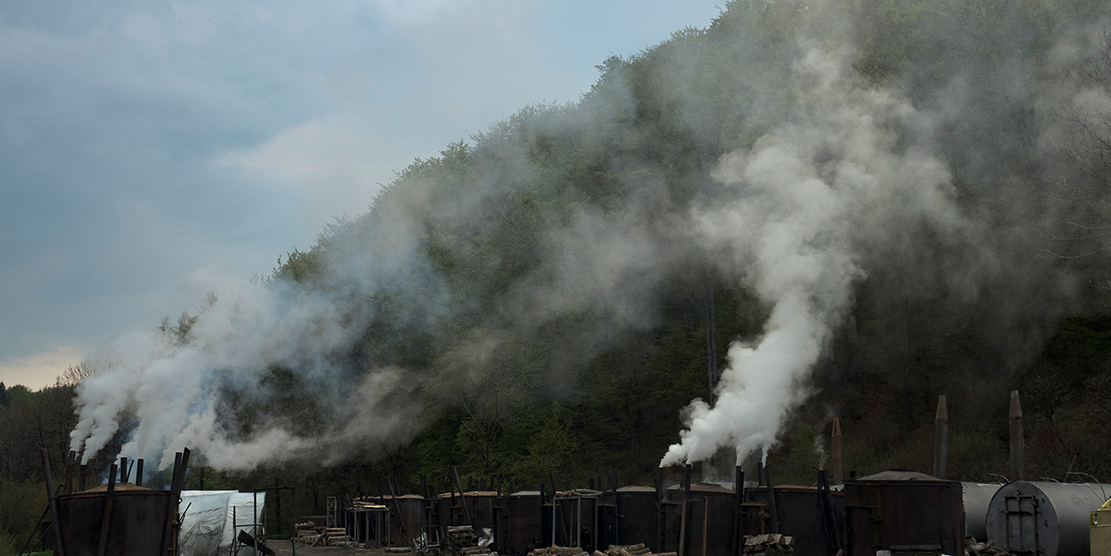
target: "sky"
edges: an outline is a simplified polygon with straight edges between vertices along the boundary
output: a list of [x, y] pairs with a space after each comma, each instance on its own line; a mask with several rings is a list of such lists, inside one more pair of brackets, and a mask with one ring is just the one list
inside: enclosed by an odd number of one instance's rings
[[163, 318], [197, 310], [206, 294], [271, 272], [283, 254], [312, 247], [318, 233], [335, 218], [363, 214], [378, 189], [417, 157], [433, 157], [450, 142], [464, 140], [532, 103], [576, 102], [598, 78], [596, 66], [612, 55], [630, 57], [686, 27], [706, 28], [720, 11], [720, 1], [586, 0], [339, 0], [311, 3], [289, 0], [186, 1], [142, 0], [0, 1], [0, 382], [42, 388], [116, 336], [157, 328]]

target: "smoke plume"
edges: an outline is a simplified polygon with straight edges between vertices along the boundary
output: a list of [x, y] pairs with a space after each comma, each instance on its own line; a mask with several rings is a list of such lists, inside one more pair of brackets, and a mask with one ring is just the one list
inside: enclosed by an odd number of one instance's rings
[[[1096, 42], [1090, 28], [1074, 36], [1067, 18], [1053, 19], [1040, 43], [1023, 30], [1044, 28], [1009, 11], [979, 33], [962, 27], [987, 16], [958, 13], [926, 1], [915, 33], [887, 33], [883, 13], [827, 2], [735, 2], [705, 31], [687, 29], [630, 61], [607, 59], [598, 84], [575, 106], [531, 106], [474, 138], [475, 145], [453, 144], [432, 160], [418, 160], [381, 193], [368, 214], [330, 227], [310, 253], [294, 253], [273, 279], [218, 289], [218, 301], [200, 311], [175, 342], [160, 334], [127, 336], [106, 347], [104, 357], [120, 363], [78, 385], [79, 422], [71, 443], [87, 459], [122, 437], [121, 455], [169, 462], [183, 445], [199, 451], [209, 465], [233, 470], [304, 459], [331, 462], [381, 455], [412, 440], [440, 408], [464, 404], [472, 416], [512, 414], [536, 398], [558, 398], [605, 351], [659, 328], [679, 290], [703, 291], [708, 279], [758, 299], [763, 332], [733, 340], [711, 404], [696, 398], [684, 413], [686, 428], [659, 463], [665, 465], [703, 461], [722, 448], [767, 454], [793, 410], [816, 392], [812, 376], [863, 296], [874, 312], [872, 338], [886, 338], [883, 316], [898, 312], [904, 331], [918, 325], [925, 351], [940, 329], [962, 326], [978, 349], [957, 356], [962, 365], [1013, 370], [1029, 358], [1076, 294], [1071, 274], [1039, 260], [1041, 230], [1059, 219], [1033, 192], [1053, 159], [1042, 132], [1059, 129], [1055, 110], [1078, 103], [1104, 102], [1060, 66], [1079, 64]], [[881, 370], [908, 357], [909, 341], [894, 349], [880, 342], [855, 364]], [[927, 307], [912, 319], [907, 307]], [[919, 40], [918, 50], [898, 40]]]

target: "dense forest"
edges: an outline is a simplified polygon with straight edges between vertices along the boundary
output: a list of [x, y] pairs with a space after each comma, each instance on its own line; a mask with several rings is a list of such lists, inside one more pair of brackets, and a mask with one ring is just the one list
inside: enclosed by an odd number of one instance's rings
[[631, 57], [600, 60], [598, 81], [577, 103], [533, 105], [398, 172], [364, 214], [328, 224], [312, 247], [283, 255], [271, 275], [232, 292], [215, 292], [196, 309], [163, 321], [145, 345], [114, 343], [40, 393], [16, 385], [0, 392], [0, 548], [34, 526], [45, 497], [38, 451], [46, 447], [57, 471], [72, 448], [98, 469], [118, 454], [157, 461], [186, 446], [195, 451], [191, 487], [259, 489], [281, 484], [285, 526], [294, 515], [323, 513], [325, 497], [380, 491], [387, 476], [401, 489], [441, 488], [451, 466], [468, 481], [535, 487], [551, 480], [583, 486], [615, 467], [622, 482], [647, 484], [667, 453], [669, 463], [707, 460], [727, 471], [737, 446], [749, 466], [763, 456], [778, 482], [812, 484], [822, 463], [833, 417], [843, 425], [845, 468], [866, 474], [894, 468], [930, 471], [934, 407], [940, 394], [949, 397], [949, 478], [988, 482], [1007, 475], [1008, 392], [1019, 390], [1026, 419], [1027, 476], [1069, 480], [1076, 473], [1111, 482], [1111, 310], [1111, 265], [1106, 236], [1111, 216], [1111, 9], [1100, 1], [891, 0], [790, 1], [734, 0], [704, 29], [687, 28]]

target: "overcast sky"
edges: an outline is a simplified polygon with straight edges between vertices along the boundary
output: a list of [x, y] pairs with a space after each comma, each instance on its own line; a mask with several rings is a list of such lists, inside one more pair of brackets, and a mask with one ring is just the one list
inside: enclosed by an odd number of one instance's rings
[[378, 187], [417, 157], [435, 156], [449, 142], [467, 138], [533, 102], [575, 102], [597, 80], [596, 66], [611, 55], [631, 56], [687, 26], [705, 28], [720, 11], [717, 1], [575, 0], [331, 0], [325, 3], [284, 0], [189, 1], [139, 0], [8, 0], [0, 3], [0, 381], [37, 389], [117, 335], [156, 327], [163, 317], [197, 309], [206, 291], [271, 272], [280, 254], [311, 247], [318, 232], [336, 216], [363, 214]]

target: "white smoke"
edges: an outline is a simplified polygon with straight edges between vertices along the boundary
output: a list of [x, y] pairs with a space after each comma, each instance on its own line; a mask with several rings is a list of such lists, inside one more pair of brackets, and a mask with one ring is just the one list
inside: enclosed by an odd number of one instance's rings
[[816, 42], [802, 43], [803, 56], [795, 66], [795, 85], [799, 93], [798, 117], [760, 138], [750, 151], [724, 155], [713, 177], [735, 191], [735, 201], [710, 207], [696, 215], [707, 245], [718, 254], [722, 269], [742, 277], [772, 309], [761, 338], [753, 344], [736, 341], [729, 348], [727, 366], [716, 389], [717, 403], [712, 407], [700, 398], [691, 404], [680, 442], [669, 447], [661, 466], [705, 460], [721, 447], [735, 447], [739, 461], [753, 452], [771, 448], [788, 413], [806, 397], [808, 375], [830, 340], [831, 332], [851, 306], [853, 282], [865, 276], [860, 266], [861, 253], [907, 226], [926, 225], [945, 239], [965, 225], [953, 203], [949, 172], [927, 147], [899, 142], [914, 135], [913, 123], [923, 117], [896, 93], [861, 84], [853, 76], [845, 49]]

